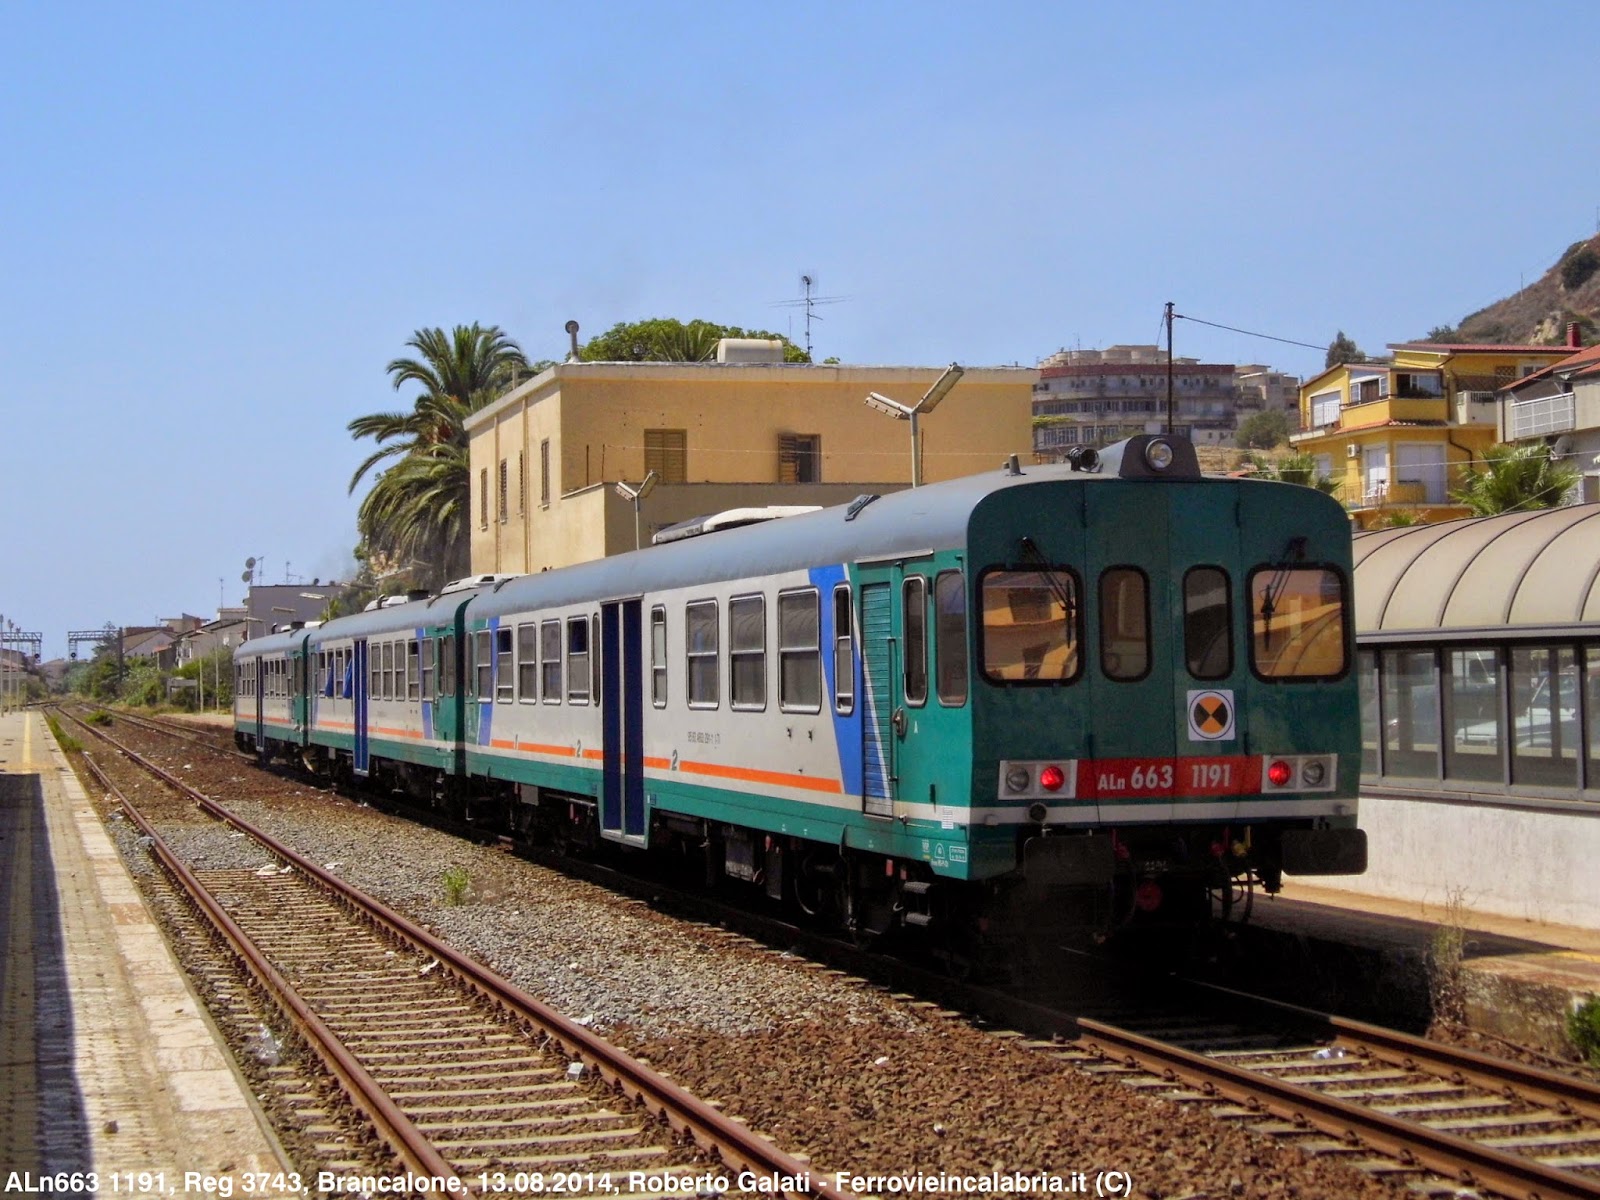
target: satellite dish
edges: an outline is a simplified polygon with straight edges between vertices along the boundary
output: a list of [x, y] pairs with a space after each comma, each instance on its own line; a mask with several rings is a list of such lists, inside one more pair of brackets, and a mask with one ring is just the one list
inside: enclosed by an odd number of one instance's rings
[[240, 578], [244, 582], [248, 583], [252, 582], [253, 574], [252, 570], [247, 570], [242, 573]]
[[255, 557], [251, 556], [246, 559], [244, 564], [246, 568], [254, 568], [257, 561]]

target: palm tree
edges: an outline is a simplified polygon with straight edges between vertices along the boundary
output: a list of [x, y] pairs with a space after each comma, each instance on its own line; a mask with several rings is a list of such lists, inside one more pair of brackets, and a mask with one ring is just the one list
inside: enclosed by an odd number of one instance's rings
[[1515, 446], [1502, 444], [1490, 447], [1484, 454], [1486, 470], [1469, 474], [1462, 488], [1452, 495], [1479, 515], [1560, 507], [1577, 482], [1580, 473], [1572, 466], [1559, 462], [1545, 445], [1537, 444]]
[[435, 585], [466, 573], [469, 568], [468, 523], [470, 480], [466, 418], [496, 398], [530, 368], [523, 352], [498, 326], [456, 326], [449, 335], [439, 328], [417, 330], [406, 344], [419, 352], [420, 358], [396, 358], [386, 367], [396, 390], [411, 381], [423, 386], [410, 411], [369, 414], [352, 420], [347, 427], [354, 438], [372, 437], [380, 446], [356, 469], [348, 487], [352, 494], [366, 473], [386, 459], [399, 459], [380, 474], [358, 511], [358, 527], [370, 551], [400, 562], [417, 560], [427, 565], [420, 581]]
[[1316, 458], [1308, 453], [1299, 453], [1286, 456], [1275, 465], [1266, 464], [1259, 471], [1260, 477], [1308, 486], [1329, 495], [1336, 495], [1341, 487], [1341, 482], [1320, 473]]

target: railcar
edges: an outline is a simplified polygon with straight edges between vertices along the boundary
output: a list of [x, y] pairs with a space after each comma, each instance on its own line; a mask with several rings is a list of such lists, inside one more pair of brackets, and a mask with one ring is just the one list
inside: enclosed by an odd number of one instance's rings
[[[1256, 884], [1275, 891], [1283, 875], [1364, 871], [1365, 838], [1356, 821], [1360, 721], [1352, 663], [1349, 529], [1341, 506], [1311, 489], [1253, 480], [1203, 478], [1187, 441], [1149, 434], [1067, 465], [1012, 468], [699, 537], [331, 623], [286, 648], [260, 643], [321, 680], [301, 726], [288, 726], [318, 761], [433, 795], [475, 819], [532, 839], [673, 853], [713, 880], [737, 880], [866, 935], [924, 928], [948, 944], [969, 941], [994, 922], [1051, 916], [1083, 927], [1200, 922]], [[317, 707], [340, 689], [340, 663], [352, 663], [348, 730], [326, 742]], [[386, 640], [397, 647], [374, 667], [371, 646]], [[272, 739], [279, 726], [241, 734]]]

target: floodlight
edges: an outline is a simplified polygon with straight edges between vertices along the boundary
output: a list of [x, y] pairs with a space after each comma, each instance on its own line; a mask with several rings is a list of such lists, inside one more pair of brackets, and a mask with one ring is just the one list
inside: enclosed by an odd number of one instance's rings
[[953, 362], [933, 384], [914, 409], [919, 415], [931, 412], [953, 388], [964, 375], [964, 369]]
[[872, 392], [867, 395], [865, 402], [868, 406], [878, 411], [897, 419], [906, 419], [911, 416], [913, 410], [908, 408], [889, 398], [878, 393]]

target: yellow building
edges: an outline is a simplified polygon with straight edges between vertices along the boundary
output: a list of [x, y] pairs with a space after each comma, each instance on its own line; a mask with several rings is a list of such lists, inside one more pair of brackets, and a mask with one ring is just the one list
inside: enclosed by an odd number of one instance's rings
[[1497, 442], [1497, 389], [1571, 354], [1564, 346], [1457, 344], [1391, 343], [1389, 362], [1354, 362], [1330, 368], [1300, 387], [1300, 433], [1290, 438], [1294, 450], [1315, 456], [1320, 472], [1340, 483], [1338, 494], [1360, 529], [1382, 526], [1396, 513], [1431, 521], [1469, 515], [1469, 509], [1450, 498], [1462, 486], [1469, 464], [1482, 462], [1483, 451]]
[[[884, 493], [909, 486], [912, 472], [910, 425], [867, 406], [870, 391], [913, 406], [941, 374], [943, 367], [870, 367], [739, 361], [695, 363], [566, 363], [551, 367], [470, 418], [472, 573], [530, 573], [634, 549], [636, 536], [647, 546], [655, 530], [693, 517], [737, 507], [845, 503], [864, 492]], [[1031, 367], [969, 368], [937, 408], [920, 419], [923, 480], [931, 482], [998, 468], [1011, 453], [1032, 459], [1031, 401], [1039, 372]], [[618, 482], [636, 487], [653, 470], [659, 484], [635, 505], [618, 490]]]

